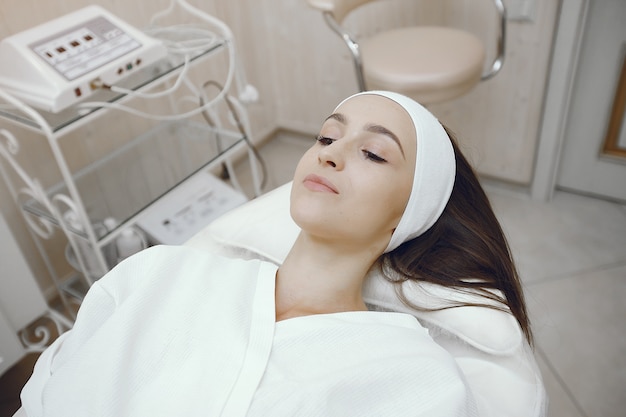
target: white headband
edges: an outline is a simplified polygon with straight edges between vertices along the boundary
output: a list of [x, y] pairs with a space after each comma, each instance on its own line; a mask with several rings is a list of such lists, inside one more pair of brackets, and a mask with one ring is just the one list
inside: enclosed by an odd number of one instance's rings
[[366, 91], [352, 95], [341, 102], [335, 110], [346, 101], [356, 96], [370, 94], [386, 97], [400, 105], [410, 116], [415, 128], [417, 144], [415, 172], [411, 193], [404, 212], [399, 223], [392, 236], [385, 253], [392, 251], [403, 243], [420, 235], [426, 231], [435, 223], [442, 213], [450, 197], [454, 183], [456, 172], [456, 165], [454, 152], [450, 139], [439, 121], [428, 110], [412, 99], [398, 93], [383, 91]]

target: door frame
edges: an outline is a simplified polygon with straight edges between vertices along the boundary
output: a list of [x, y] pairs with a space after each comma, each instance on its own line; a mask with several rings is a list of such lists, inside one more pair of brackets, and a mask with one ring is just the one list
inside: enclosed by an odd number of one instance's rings
[[552, 49], [551, 65], [544, 102], [544, 108], [536, 156], [534, 173], [530, 189], [531, 198], [540, 201], [549, 201], [554, 193], [564, 140], [566, 124], [569, 113], [572, 93], [586, 21], [588, 16], [589, 0], [561, 0], [559, 7], [559, 16]]

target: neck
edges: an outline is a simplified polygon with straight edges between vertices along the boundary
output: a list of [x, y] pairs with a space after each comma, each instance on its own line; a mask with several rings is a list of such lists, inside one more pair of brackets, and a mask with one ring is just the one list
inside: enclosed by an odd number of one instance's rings
[[276, 288], [276, 316], [278, 320], [307, 315], [367, 310], [361, 294], [365, 276], [380, 254], [370, 248], [355, 249], [349, 245], [330, 244], [318, 240], [304, 233], [301, 233], [284, 262], [278, 270]]

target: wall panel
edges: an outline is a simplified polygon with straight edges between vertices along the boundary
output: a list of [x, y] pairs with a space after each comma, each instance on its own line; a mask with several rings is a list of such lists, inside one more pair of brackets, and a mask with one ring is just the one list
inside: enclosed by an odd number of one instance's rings
[[[305, 0], [188, 0], [193, 4], [225, 21], [233, 31], [249, 81], [259, 90], [260, 100], [249, 107], [254, 136], [259, 141], [280, 127], [314, 135], [323, 119], [342, 98], [356, 91], [357, 87], [348, 51], [337, 36], [325, 24], [320, 13], [308, 7]], [[527, 186], [532, 178], [537, 137], [542, 111], [542, 102], [559, 0], [537, 2], [536, 21], [527, 23], [512, 22], [509, 26], [508, 55], [503, 71], [495, 78], [481, 85], [467, 96], [452, 102], [432, 107], [433, 111], [458, 134], [461, 144], [482, 175]], [[365, 22], [374, 22], [377, 26], [430, 22], [460, 25], [483, 33], [494, 29], [479, 22], [484, 13], [477, 0], [443, 1], [415, 0], [390, 0], [350, 19], [349, 23], [356, 33], [367, 33]], [[153, 14], [168, 4], [168, 0], [134, 1], [108, 0], [54, 0], [45, 2], [33, 0], [3, 0], [0, 10], [0, 39], [92, 3], [99, 4], [139, 27], [145, 27]], [[24, 252], [34, 252], [34, 245], [4, 184], [0, 182], [0, 206]], [[37, 166], [42, 176], [53, 170], [49, 156], [34, 145], [28, 148], [29, 165]], [[50, 282], [38, 257], [32, 256], [31, 267], [43, 288], [49, 287]], [[80, 154], [72, 157], [80, 164]], [[113, 130], [102, 135], [114, 135]]]

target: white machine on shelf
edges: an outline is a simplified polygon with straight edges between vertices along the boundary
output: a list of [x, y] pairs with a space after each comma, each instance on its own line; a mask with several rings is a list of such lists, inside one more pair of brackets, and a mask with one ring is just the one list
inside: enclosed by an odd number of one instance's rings
[[[77, 184], [78, 172], [70, 168], [65, 154], [68, 147], [60, 145], [68, 134], [86, 126], [111, 109], [133, 116], [163, 122], [180, 121], [189, 125], [191, 116], [205, 112], [215, 119], [210, 124], [217, 130], [230, 131], [221, 127], [221, 111], [228, 111], [236, 123], [235, 142], [224, 150], [200, 154], [190, 170], [215, 168], [222, 161], [229, 169], [231, 183], [238, 187], [234, 170], [230, 169], [231, 157], [247, 146], [255, 195], [261, 195], [261, 185], [245, 103], [256, 100], [256, 90], [246, 82], [244, 70], [238, 63], [233, 34], [225, 23], [182, 0], [170, 0], [170, 7], [152, 17], [148, 32], [139, 31], [100, 7], [90, 6], [6, 38], [0, 41], [0, 123], [0, 173], [4, 175], [4, 163], [14, 175], [7, 175], [10, 192], [17, 204], [24, 195], [33, 201], [36, 210], [24, 210], [25, 218], [62, 300], [67, 306], [68, 282], [89, 286], [116, 261], [148, 243], [180, 244], [218, 215], [246, 201], [246, 197], [215, 178], [199, 172], [187, 179], [175, 178], [176, 184], [167, 183], [170, 188], [160, 191], [122, 217], [128, 223], [101, 235], [97, 229], [98, 219], [91, 219], [83, 201], [89, 203], [90, 192], [81, 192]], [[44, 189], [40, 180], [22, 167], [18, 136], [3, 126], [5, 120], [44, 135], [61, 177], [61, 185]], [[67, 257], [79, 273], [76, 280], [63, 278], [39, 241], [53, 236], [57, 224], [68, 239]], [[227, 71], [214, 80], [219, 91], [207, 93], [187, 75], [187, 69], [203, 64], [214, 53], [227, 53]], [[169, 111], [142, 111], [142, 107], [124, 97], [136, 99], [171, 98]], [[197, 107], [180, 109], [172, 95], [181, 85], [187, 87], [180, 103], [199, 102]], [[145, 232], [146, 239], [138, 245], [131, 230]], [[80, 226], [72, 226], [64, 214], [69, 210]], [[118, 153], [114, 151], [98, 160], [113, 158]], [[104, 87], [112, 93], [95, 94]], [[123, 165], [133, 162], [122, 158], [118, 162]], [[238, 99], [230, 95], [236, 90]], [[201, 139], [211, 142], [211, 136]], [[172, 80], [171, 86], [163, 85]]]
[[56, 113], [88, 97], [103, 85], [113, 85], [138, 69], [167, 56], [167, 50], [162, 42], [149, 36], [118, 18], [101, 7], [92, 5], [4, 39], [0, 43], [0, 87], [14, 96], [39, 109]]
[[228, 211], [246, 202], [246, 196], [228, 185], [208, 172], [200, 172], [159, 200], [141, 214], [137, 222], [138, 226], [149, 235], [150, 240], [155, 243], [168, 244], [183, 244], [213, 220]]

